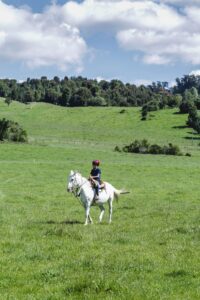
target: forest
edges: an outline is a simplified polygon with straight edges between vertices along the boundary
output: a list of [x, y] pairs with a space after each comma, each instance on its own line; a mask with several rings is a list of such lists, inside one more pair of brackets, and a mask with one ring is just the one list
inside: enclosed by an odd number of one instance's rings
[[[78, 106], [134, 106], [132, 107], [142, 106], [148, 102], [153, 101], [161, 103], [161, 107], [166, 106], [173, 107], [177, 105], [177, 95], [174, 94], [173, 90], [168, 88], [168, 82], [162, 82], [152, 83], [152, 85], [146, 86], [142, 85], [138, 87], [136, 85], [128, 83], [124, 84], [122, 81], [114, 79], [110, 81], [102, 80], [99, 83], [97, 80], [84, 78], [80, 76], [61, 79], [56, 76], [52, 79], [48, 79], [44, 76], [39, 79], [33, 79], [27, 78], [27, 80], [22, 82], [18, 82], [14, 79], [0, 79], [0, 97], [5, 97], [8, 104], [13, 100], [15, 100], [23, 103], [38, 102], [44, 102], [56, 105], [67, 106], [71, 107]], [[180, 92], [177, 90], [176, 94]]]
[[104, 80], [98, 81], [94, 79], [90, 79], [79, 76], [77, 77], [65, 77], [61, 79], [56, 75], [52, 80], [43, 75], [40, 79], [31, 79], [29, 78], [25, 81], [19, 82], [15, 79], [0, 79], [0, 97], [5, 98], [5, 102], [9, 105], [14, 100], [27, 104], [33, 102], [44, 102], [65, 107], [110, 106], [135, 107], [141, 107], [141, 120], [147, 120], [149, 116], [149, 112], [167, 108], [179, 107], [179, 113], [184, 113], [189, 114], [187, 125], [200, 133], [200, 117], [198, 111], [200, 108], [200, 76], [189, 75], [185, 75], [181, 78], [177, 78], [174, 87], [169, 88], [168, 82], [152, 82], [152, 84], [147, 86], [142, 85], [138, 86], [134, 84], [126, 83], [116, 79], [109, 81]]

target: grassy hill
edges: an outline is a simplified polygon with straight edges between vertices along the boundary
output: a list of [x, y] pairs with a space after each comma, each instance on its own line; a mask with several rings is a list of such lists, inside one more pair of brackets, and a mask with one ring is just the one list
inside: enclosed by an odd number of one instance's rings
[[[0, 118], [4, 117], [18, 122], [28, 132], [29, 144], [18, 144], [0, 143], [0, 231], [1, 235], [0, 248], [0, 299], [162, 299], [199, 299], [200, 295], [199, 281], [200, 275], [199, 267], [200, 233], [199, 211], [200, 147], [200, 138], [190, 129], [184, 128], [187, 116], [176, 114], [176, 110], [165, 110], [153, 113], [149, 121], [140, 121], [140, 110], [136, 108], [126, 108], [125, 113], [121, 114], [121, 108], [65, 108], [42, 104], [23, 105], [14, 101], [9, 107], [0, 100]], [[124, 187], [131, 191], [130, 195], [121, 197], [119, 203], [114, 203], [113, 224], [107, 225], [107, 213], [101, 226], [97, 222], [99, 213], [98, 208], [93, 208], [91, 212], [96, 225], [83, 227], [84, 212], [78, 201], [65, 191], [67, 177], [71, 169], [78, 169], [84, 176], [88, 176], [91, 166], [91, 160], [98, 158], [102, 161], [103, 178], [118, 188]], [[171, 142], [178, 145], [184, 153], [189, 151], [193, 157], [178, 157], [119, 153], [112, 151], [116, 145], [122, 146], [136, 139], [148, 138], [149, 142], [163, 145]]]

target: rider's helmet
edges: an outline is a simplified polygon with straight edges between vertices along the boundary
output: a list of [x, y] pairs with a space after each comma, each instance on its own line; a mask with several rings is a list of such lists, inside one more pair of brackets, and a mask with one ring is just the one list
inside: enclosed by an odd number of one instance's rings
[[92, 165], [99, 166], [100, 165], [100, 161], [98, 160], [93, 160], [92, 163]]

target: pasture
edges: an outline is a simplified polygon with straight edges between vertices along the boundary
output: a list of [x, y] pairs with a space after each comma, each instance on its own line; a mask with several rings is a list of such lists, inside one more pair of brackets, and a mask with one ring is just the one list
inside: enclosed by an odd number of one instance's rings
[[[200, 220], [199, 216], [200, 200], [200, 137], [184, 126], [187, 116], [176, 114], [176, 110], [165, 110], [153, 113], [151, 120], [140, 122], [140, 110], [136, 108], [125, 108], [125, 113], [120, 114], [121, 108], [65, 108], [44, 104], [23, 105], [14, 101], [9, 107], [0, 100], [0, 118], [4, 117], [18, 122], [28, 132], [29, 144], [0, 143], [0, 150], [0, 276], [0, 299], [43, 299], [167, 299], [200, 299]], [[91, 213], [95, 224], [84, 227], [84, 211], [76, 198], [66, 192], [66, 180], [71, 169], [79, 170], [85, 177], [89, 174], [92, 159], [100, 159], [103, 178], [111, 183], [117, 188], [125, 188], [132, 193], [120, 197], [119, 203], [113, 202], [113, 223], [108, 226], [108, 212], [107, 208], [102, 225], [98, 225], [99, 208], [92, 208]], [[149, 142], [162, 145], [171, 142], [178, 145], [184, 153], [190, 152], [192, 157], [179, 156], [145, 155], [118, 153], [113, 151], [114, 147], [128, 144], [137, 138], [147, 138]]]

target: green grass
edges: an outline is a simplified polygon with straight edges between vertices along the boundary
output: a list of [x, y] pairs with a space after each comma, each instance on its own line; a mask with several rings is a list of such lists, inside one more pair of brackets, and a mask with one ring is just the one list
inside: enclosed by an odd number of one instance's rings
[[[0, 118], [4, 117], [19, 122], [28, 133], [29, 144], [0, 143], [0, 150], [0, 267], [0, 299], [141, 299], [200, 299], [200, 272], [199, 268], [200, 236], [199, 204], [200, 186], [200, 155], [199, 136], [193, 134], [191, 129], [180, 127], [185, 125], [187, 116], [175, 114], [176, 110], [165, 110], [154, 113], [150, 121], [140, 121], [140, 110], [135, 108], [126, 109], [124, 114], [119, 113], [122, 108], [79, 108], [69, 109], [43, 104], [34, 104], [27, 106], [14, 102], [8, 107], [0, 100]], [[84, 210], [72, 195], [66, 193], [66, 179], [71, 169], [77, 169], [85, 176], [89, 174], [91, 161], [97, 158], [102, 161], [103, 178], [118, 188], [124, 187], [132, 193], [120, 198], [119, 204], [114, 202], [113, 223], [108, 225], [108, 208], [102, 226], [97, 223], [99, 212], [98, 208], [92, 208], [92, 214], [95, 224], [84, 227]], [[163, 145], [171, 142], [178, 145], [184, 153], [190, 152], [192, 157], [176, 157], [119, 153], [112, 151], [116, 145], [122, 146], [141, 138], [146, 138], [152, 143]]]

